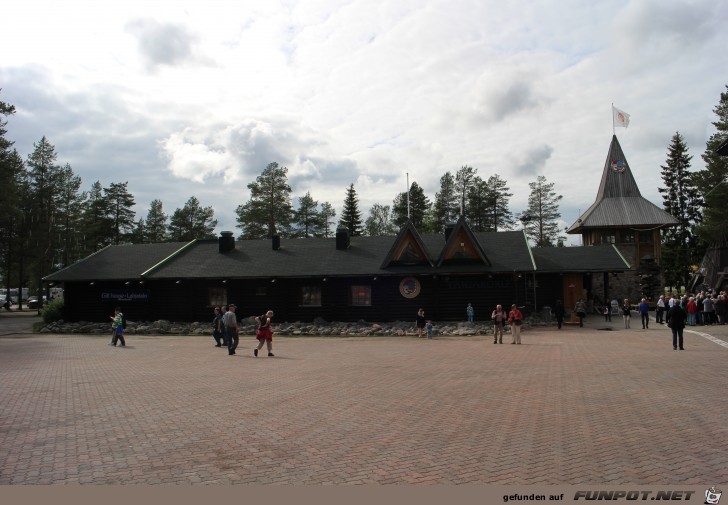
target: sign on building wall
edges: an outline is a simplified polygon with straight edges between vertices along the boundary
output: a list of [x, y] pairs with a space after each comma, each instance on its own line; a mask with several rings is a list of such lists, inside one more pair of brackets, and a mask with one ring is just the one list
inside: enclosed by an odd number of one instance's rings
[[102, 302], [117, 303], [145, 303], [149, 301], [150, 297], [150, 290], [134, 289], [105, 289], [101, 291], [101, 298]]

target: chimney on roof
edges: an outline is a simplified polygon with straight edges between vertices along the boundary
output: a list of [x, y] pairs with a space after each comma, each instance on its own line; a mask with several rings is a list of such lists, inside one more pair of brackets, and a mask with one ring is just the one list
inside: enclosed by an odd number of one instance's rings
[[274, 251], [280, 249], [280, 236], [278, 235], [273, 235], [272, 238], [272, 248]]
[[231, 251], [235, 249], [235, 242], [232, 231], [222, 231], [219, 238], [219, 253], [226, 253]]
[[349, 248], [350, 244], [349, 231], [347, 227], [339, 226], [336, 231], [336, 250], [345, 250]]

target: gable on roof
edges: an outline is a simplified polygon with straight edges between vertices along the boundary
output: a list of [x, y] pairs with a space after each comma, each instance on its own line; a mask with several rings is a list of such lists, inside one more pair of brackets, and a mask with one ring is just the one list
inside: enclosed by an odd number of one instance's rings
[[677, 224], [677, 219], [641, 196], [630, 167], [616, 137], [613, 136], [603, 170], [602, 177], [595, 202], [589, 207], [567, 231], [567, 233], [580, 233], [589, 228], [605, 228], [619, 226], [652, 227], [667, 226]]
[[399, 265], [422, 265], [433, 266], [429, 253], [414, 225], [408, 220], [405, 226], [401, 229], [380, 268], [385, 269], [390, 266]]
[[437, 262], [438, 267], [448, 263], [481, 263], [491, 267], [491, 263], [480, 244], [467, 224], [462, 216], [460, 217], [446, 242], [445, 246], [442, 250]]

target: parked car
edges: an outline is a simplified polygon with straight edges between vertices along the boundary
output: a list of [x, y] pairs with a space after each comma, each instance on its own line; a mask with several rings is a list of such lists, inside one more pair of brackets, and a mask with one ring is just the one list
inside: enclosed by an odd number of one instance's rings
[[26, 305], [28, 309], [38, 309], [40, 306], [39, 301], [37, 297], [34, 297], [27, 300]]

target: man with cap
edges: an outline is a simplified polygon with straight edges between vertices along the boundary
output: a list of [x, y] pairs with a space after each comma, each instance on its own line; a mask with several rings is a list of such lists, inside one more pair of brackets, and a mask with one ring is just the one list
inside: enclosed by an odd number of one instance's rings
[[237, 348], [239, 340], [238, 329], [238, 323], [236, 315], [236, 305], [232, 304], [228, 305], [228, 310], [223, 317], [223, 323], [224, 323], [229, 355], [235, 355], [235, 349]]

